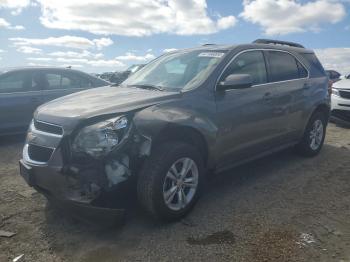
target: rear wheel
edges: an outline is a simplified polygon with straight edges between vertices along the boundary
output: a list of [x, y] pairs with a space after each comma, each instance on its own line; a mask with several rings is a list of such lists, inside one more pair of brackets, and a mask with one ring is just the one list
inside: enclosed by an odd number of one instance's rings
[[322, 112], [316, 112], [311, 117], [304, 133], [302, 140], [296, 147], [298, 152], [302, 155], [311, 157], [315, 156], [319, 153], [323, 146], [326, 133], [326, 128], [327, 124], [326, 117]]
[[171, 142], [160, 146], [146, 162], [139, 175], [138, 182], [138, 197], [143, 208], [153, 216], [158, 219], [170, 221], [179, 219], [185, 215], [191, 210], [198, 198], [202, 184], [204, 170], [204, 166], [202, 158], [197, 149], [190, 145], [185, 144], [181, 142]]

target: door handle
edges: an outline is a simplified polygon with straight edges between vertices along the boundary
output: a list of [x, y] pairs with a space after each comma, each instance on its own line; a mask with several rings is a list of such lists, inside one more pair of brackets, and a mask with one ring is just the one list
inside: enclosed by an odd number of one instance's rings
[[268, 92], [264, 94], [263, 99], [265, 102], [271, 102], [272, 98], [272, 94], [269, 92]]
[[305, 83], [303, 86], [303, 89], [306, 90], [310, 89], [311, 86], [309, 84]]
[[32, 97], [31, 100], [31, 102], [36, 103], [40, 102], [39, 101], [39, 98], [37, 97]]

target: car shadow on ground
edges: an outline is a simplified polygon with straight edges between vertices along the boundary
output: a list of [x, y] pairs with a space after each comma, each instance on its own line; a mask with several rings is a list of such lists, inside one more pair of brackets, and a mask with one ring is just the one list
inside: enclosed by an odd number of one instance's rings
[[[192, 233], [197, 231], [210, 232], [216, 231], [220, 228], [233, 227], [237, 228], [235, 234], [245, 235], [246, 225], [250, 223], [254, 227], [268, 217], [272, 217], [273, 223], [289, 223], [290, 216], [288, 208], [289, 200], [293, 200], [292, 208], [296, 213], [304, 209], [297, 204], [304, 204], [314, 200], [308, 191], [317, 196], [319, 190], [313, 188], [305, 189], [313, 180], [322, 179], [324, 170], [315, 171], [315, 166], [319, 163], [331, 163], [337, 157], [347, 157], [350, 149], [325, 145], [320, 155], [315, 158], [304, 158], [296, 155], [290, 150], [286, 150], [229, 170], [210, 178], [204, 194], [193, 211], [184, 219], [178, 223], [163, 224], [150, 219], [137, 207], [132, 208], [131, 214], [124, 225], [118, 225], [112, 228], [96, 224], [87, 224], [72, 218], [48, 205], [45, 210], [46, 220], [42, 227], [43, 234], [49, 237], [50, 246], [55, 253], [60, 254], [64, 257], [73, 257], [80, 253], [85, 256], [85, 251], [98, 245], [103, 249], [107, 246], [117, 248], [118, 252], [130, 250], [136, 250], [149, 234], [155, 236], [161, 244], [169, 240], [165, 236], [171, 232], [180, 230], [179, 235], [174, 237], [179, 241], [186, 241]], [[109, 250], [107, 256], [113, 257], [117, 253]], [[295, 191], [292, 196], [287, 195], [288, 190]], [[254, 219], [263, 220], [257, 223]], [[226, 231], [226, 235], [232, 232]], [[118, 257], [123, 255], [119, 252]], [[330, 176], [329, 172], [324, 174]]]
[[348, 121], [337, 118], [331, 117], [330, 121], [336, 125], [338, 127], [343, 128], [350, 129], [350, 120], [348, 120]]
[[[232, 168], [220, 173], [216, 174], [209, 173], [207, 176], [207, 181], [201, 198], [198, 205], [200, 205], [214, 197], [224, 199], [226, 194], [231, 194], [237, 190], [240, 186], [252, 186], [256, 188], [258, 187], [257, 183], [274, 175], [276, 172], [300, 163], [300, 160], [304, 162], [312, 158], [304, 158], [297, 155], [293, 152], [293, 149], [289, 149], [273, 154], [240, 166]], [[165, 226], [168, 224], [155, 221], [144, 214], [140, 207], [135, 200], [131, 201], [131, 206], [126, 215], [126, 221], [124, 220], [113, 225], [107, 225], [101, 224], [97, 221], [89, 222], [83, 220], [78, 217], [73, 217], [68, 214], [67, 215], [63, 209], [57, 209], [57, 207], [48, 203], [46, 209], [47, 226], [55, 226], [57, 222], [61, 223], [63, 217], [65, 220], [65, 225], [77, 226], [79, 227], [92, 229], [93, 231], [98, 230], [105, 230], [117, 229], [133, 221], [140, 221], [151, 226], [155, 224], [159, 226]], [[328, 149], [333, 147], [325, 144], [323, 151], [328, 151]], [[302, 175], [300, 172], [295, 175]], [[208, 206], [204, 209], [208, 210]]]
[[18, 144], [24, 144], [25, 140], [25, 136], [24, 134], [21, 134], [17, 135], [12, 135], [0, 136], [0, 146], [8, 146]]

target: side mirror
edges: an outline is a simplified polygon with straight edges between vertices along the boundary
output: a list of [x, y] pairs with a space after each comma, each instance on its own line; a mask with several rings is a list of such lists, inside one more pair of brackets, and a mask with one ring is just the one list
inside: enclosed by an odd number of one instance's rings
[[253, 80], [251, 76], [252, 75], [246, 74], [230, 74], [232, 75], [228, 75], [224, 81], [219, 82], [217, 89], [219, 91], [223, 91], [233, 89], [242, 89], [251, 87], [253, 84]]

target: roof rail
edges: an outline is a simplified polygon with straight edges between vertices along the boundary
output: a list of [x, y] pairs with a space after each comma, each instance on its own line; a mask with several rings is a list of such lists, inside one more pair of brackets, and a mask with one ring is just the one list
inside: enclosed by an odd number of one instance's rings
[[267, 39], [258, 39], [253, 42], [253, 43], [258, 44], [270, 44], [281, 45], [285, 45], [293, 47], [302, 48], [306, 48], [300, 44], [292, 42], [283, 41]]
[[212, 43], [207, 43], [202, 45], [202, 46], [206, 46], [217, 45]]

